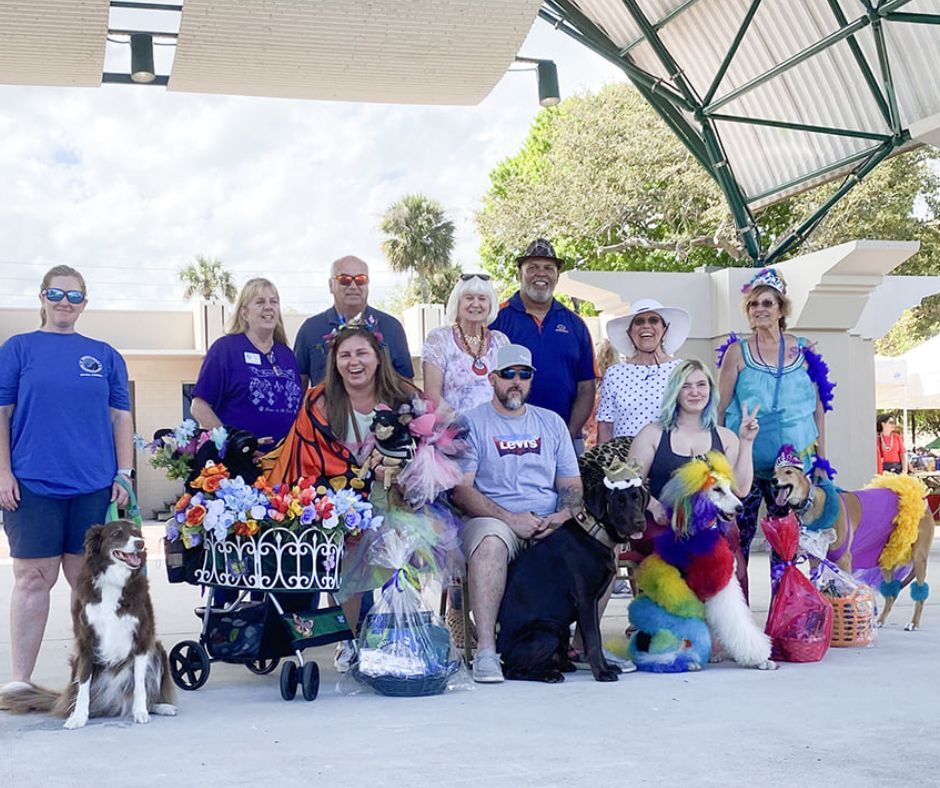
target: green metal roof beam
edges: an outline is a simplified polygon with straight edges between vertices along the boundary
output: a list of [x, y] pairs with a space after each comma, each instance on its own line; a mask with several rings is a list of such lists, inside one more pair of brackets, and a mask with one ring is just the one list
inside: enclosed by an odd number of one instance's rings
[[664, 101], [641, 85], [634, 83], [638, 90], [689, 150], [706, 172], [717, 182], [718, 178], [712, 163], [709, 159], [701, 133], [689, 123], [679, 110], [671, 103]]
[[875, 11], [879, 16], [884, 16], [909, 3], [913, 0], [889, 0], [887, 1], [883, 0]]
[[[685, 0], [673, 10], [666, 14], [657, 22], [653, 26], [655, 30], [659, 30], [671, 21], [696, 4], [700, 0]], [[626, 55], [634, 48], [642, 43], [646, 40], [645, 36], [641, 36], [620, 50], [618, 54]]]
[[711, 102], [734, 56], [737, 52], [741, 42], [762, 0], [753, 0], [724, 59], [721, 64], [705, 96], [702, 103], [706, 106]]
[[896, 136], [901, 134], [902, 130], [900, 116], [894, 84], [887, 52], [887, 48], [884, 36], [883, 25], [881, 19], [875, 19], [872, 23], [872, 29], [878, 58], [890, 112], [892, 130]]
[[[891, 121], [889, 107], [881, 91], [881, 87], [875, 77], [870, 65], [864, 55], [859, 44], [854, 35], [848, 37], [847, 42], [865, 81], [868, 86], [885, 121], [886, 125], [890, 126]], [[831, 9], [840, 27], [848, 26], [848, 21], [841, 9], [838, 0], [828, 0]]]
[[880, 144], [850, 155], [830, 164], [799, 176], [787, 182], [776, 186], [769, 190], [757, 194], [748, 198], [748, 203], [753, 204], [769, 197], [781, 194], [827, 175], [855, 162], [865, 158], [881, 148]]
[[716, 113], [710, 116], [713, 120], [794, 130], [806, 132], [858, 138], [884, 142], [893, 139], [891, 135], [874, 132], [854, 130], [797, 123], [767, 119], [762, 119]]
[[702, 104], [693, 87], [664, 44], [656, 31], [635, 0], [622, 0], [623, 5], [638, 25], [659, 60], [683, 96], [696, 107], [696, 117], [702, 125], [702, 135], [708, 157], [719, 184], [728, 202], [740, 237], [750, 257], [758, 264], [761, 257], [759, 231], [748, 207], [745, 197], [731, 171], [730, 165], [711, 120], [702, 115]]
[[[663, 79], [644, 70], [627, 58], [620, 56], [619, 51], [596, 27], [592, 22], [573, 6], [564, 0], [550, 0], [547, 4], [558, 8], [558, 13], [563, 19], [555, 20], [541, 8], [539, 16], [609, 60], [625, 71], [635, 84], [642, 84], [655, 94], [663, 96], [681, 108], [691, 113], [696, 111], [697, 107], [686, 99]], [[566, 27], [563, 22], [568, 19], [573, 20], [574, 28]]]
[[702, 108], [702, 104], [693, 87], [685, 75], [661, 40], [657, 32], [639, 7], [635, 0], [621, 0], [624, 6], [639, 26], [642, 33], [681, 94], [691, 106], [693, 111], [700, 112]]
[[883, 15], [883, 18], [888, 21], [917, 24], [929, 24], [936, 25], [940, 24], [940, 15], [936, 14], [909, 13], [901, 12], [892, 12]]
[[863, 16], [820, 40], [772, 68], [706, 106], [704, 112], [708, 114], [783, 73], [850, 36], [869, 25], [871, 21], [867, 16]]
[[802, 242], [807, 236], [823, 219], [835, 204], [865, 178], [867, 174], [891, 154], [895, 148], [902, 144], [906, 140], [898, 139], [893, 139], [874, 150], [868, 159], [854, 171], [848, 175], [840, 188], [806, 220], [777, 244], [767, 255], [764, 261], [765, 266], [771, 264], [796, 244]]

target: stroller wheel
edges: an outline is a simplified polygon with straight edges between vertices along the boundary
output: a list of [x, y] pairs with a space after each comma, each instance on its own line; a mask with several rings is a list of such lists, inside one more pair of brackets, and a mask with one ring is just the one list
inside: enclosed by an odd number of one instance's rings
[[280, 662], [280, 658], [262, 658], [245, 663], [246, 668], [253, 673], [257, 675], [266, 675], [274, 671]]
[[204, 647], [196, 641], [181, 641], [174, 646], [170, 652], [168, 658], [171, 675], [175, 684], [181, 689], [188, 691], [195, 691], [204, 685], [208, 678], [210, 670], [210, 663], [208, 655]]
[[299, 672], [296, 665], [293, 661], [283, 663], [280, 674], [280, 691], [284, 700], [290, 701], [295, 697], [298, 684]]
[[309, 661], [304, 664], [301, 673], [301, 685], [303, 696], [307, 701], [311, 701], [315, 700], [318, 694], [320, 683], [319, 669], [317, 663], [313, 661]]

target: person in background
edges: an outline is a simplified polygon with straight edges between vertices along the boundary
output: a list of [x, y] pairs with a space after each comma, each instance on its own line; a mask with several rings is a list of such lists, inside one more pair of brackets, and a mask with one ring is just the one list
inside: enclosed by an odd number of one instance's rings
[[666, 307], [654, 299], [641, 299], [634, 302], [628, 314], [609, 321], [606, 330], [609, 341], [625, 358], [624, 362], [609, 367], [604, 377], [598, 411], [597, 441], [602, 444], [616, 437], [635, 437], [642, 428], [655, 421], [658, 417], [669, 376], [683, 361], [674, 355], [689, 336], [690, 318], [687, 311], [678, 307]]
[[226, 335], [216, 340], [208, 350], [193, 390], [192, 415], [204, 430], [223, 425], [248, 431], [258, 438], [260, 445], [274, 444], [283, 439], [292, 426], [302, 398], [300, 375], [293, 353], [288, 345], [280, 308], [278, 291], [272, 282], [263, 278], [253, 278], [245, 284], [236, 302]]
[[504, 333], [512, 343], [523, 345], [530, 350], [534, 365], [541, 370], [533, 383], [529, 400], [532, 405], [550, 410], [559, 415], [566, 424], [579, 454], [583, 449], [582, 429], [594, 405], [596, 387], [592, 339], [583, 319], [552, 297], [565, 261], [558, 257], [550, 241], [540, 238], [531, 243], [517, 260], [520, 288], [500, 309], [490, 328]]
[[583, 429], [585, 450], [590, 449], [598, 444], [598, 430], [597, 413], [602, 396], [602, 385], [603, 379], [608, 369], [621, 360], [621, 353], [606, 338], [595, 344], [595, 352], [596, 380], [597, 388], [593, 410]]
[[408, 380], [414, 378], [414, 370], [403, 327], [397, 319], [368, 305], [369, 285], [369, 268], [366, 262], [354, 256], [344, 256], [334, 261], [331, 266], [328, 286], [333, 298], [333, 306], [322, 312], [307, 319], [298, 330], [294, 345], [294, 351], [301, 376], [302, 386], [317, 385], [323, 381], [327, 365], [328, 347], [326, 337], [341, 324], [356, 320], [365, 323], [371, 319], [381, 334], [397, 373]]
[[75, 325], [87, 306], [87, 287], [80, 272], [62, 264], [47, 271], [39, 291], [41, 325], [38, 331], [12, 336], [0, 348], [0, 505], [13, 559], [14, 584], [11, 599], [12, 679], [0, 691], [22, 687], [29, 682], [40, 650], [50, 606], [50, 593], [61, 571], [74, 589], [83, 563], [85, 533], [93, 524], [103, 522], [111, 501], [124, 506], [129, 498], [121, 479], [127, 484], [133, 477], [133, 429], [126, 364], [120, 354], [108, 344], [76, 333]]
[[880, 415], [876, 421], [876, 452], [878, 473], [889, 472], [897, 474], [908, 473], [909, 469], [902, 435], [897, 429], [897, 421], [895, 415]]

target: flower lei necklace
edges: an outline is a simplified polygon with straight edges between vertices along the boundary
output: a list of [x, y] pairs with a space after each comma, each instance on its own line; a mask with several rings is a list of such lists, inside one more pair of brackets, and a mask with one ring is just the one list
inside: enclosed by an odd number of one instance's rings
[[[486, 328], [481, 326], [479, 337], [467, 337], [458, 319], [455, 323], [455, 327], [464, 346], [473, 359], [472, 368], [473, 372], [480, 376], [486, 375], [488, 371], [487, 366], [482, 357], [486, 349]], [[476, 345], [476, 351], [472, 348]]]

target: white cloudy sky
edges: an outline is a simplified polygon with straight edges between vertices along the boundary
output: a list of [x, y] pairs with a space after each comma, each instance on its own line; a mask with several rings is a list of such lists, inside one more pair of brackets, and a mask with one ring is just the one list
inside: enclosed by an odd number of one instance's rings
[[[373, 302], [379, 303], [396, 281], [381, 259], [378, 221], [385, 207], [405, 193], [422, 192], [440, 201], [457, 225], [456, 262], [473, 269], [478, 244], [473, 217], [488, 186], [488, 173], [497, 162], [518, 150], [538, 109], [534, 73], [509, 73], [477, 107], [435, 107], [337, 103], [177, 94], [149, 86], [107, 86], [93, 90], [0, 86], [0, 279], [7, 306], [32, 306], [42, 273], [53, 264], [66, 263], [81, 269], [88, 281], [94, 307], [181, 307], [176, 270], [199, 253], [221, 258], [241, 282], [253, 275], [268, 275], [278, 284], [285, 306], [303, 312], [320, 311], [328, 302], [325, 285], [328, 262], [348, 252], [361, 256], [373, 265]], [[593, 89], [623, 76], [613, 66], [538, 20], [519, 54], [553, 59], [558, 63], [562, 95]]]

